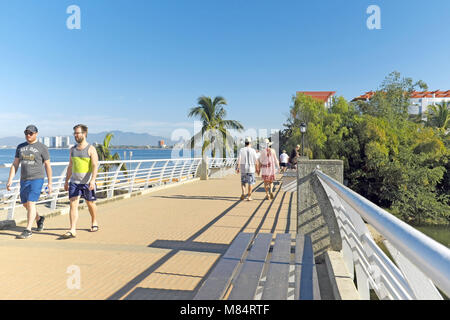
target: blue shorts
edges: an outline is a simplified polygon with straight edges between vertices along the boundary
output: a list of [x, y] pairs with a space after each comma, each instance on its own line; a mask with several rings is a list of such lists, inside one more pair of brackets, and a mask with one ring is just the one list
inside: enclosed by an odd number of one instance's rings
[[23, 204], [29, 202], [27, 201], [37, 202], [39, 199], [41, 192], [42, 187], [44, 183], [44, 179], [36, 179], [32, 180], [21, 180], [20, 183], [20, 195], [21, 203]]
[[88, 201], [93, 201], [97, 200], [95, 192], [96, 188], [95, 186], [94, 190], [89, 190], [89, 184], [78, 184], [70, 182], [69, 183], [69, 199], [74, 197], [81, 196], [81, 198], [83, 198]]
[[253, 173], [246, 173], [242, 174], [241, 172], [241, 183], [244, 184], [248, 184], [252, 185], [256, 183], [255, 176], [255, 174]]

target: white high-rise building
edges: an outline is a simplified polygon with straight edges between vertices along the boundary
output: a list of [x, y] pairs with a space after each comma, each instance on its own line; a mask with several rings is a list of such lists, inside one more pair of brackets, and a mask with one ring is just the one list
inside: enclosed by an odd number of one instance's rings
[[62, 138], [62, 143], [61, 147], [64, 148], [68, 148], [70, 144], [70, 138], [69, 136], [65, 136], [63, 137]]
[[61, 148], [62, 146], [62, 137], [60, 136], [56, 136], [54, 137], [55, 139], [55, 143], [54, 147], [57, 148]]
[[70, 137], [68, 136], [53, 136], [51, 137], [39, 137], [38, 140], [40, 142], [47, 146], [49, 148], [68, 148], [71, 146], [70, 143]]
[[49, 148], [51, 145], [51, 141], [50, 137], [43, 137], [43, 142], [41, 142]]

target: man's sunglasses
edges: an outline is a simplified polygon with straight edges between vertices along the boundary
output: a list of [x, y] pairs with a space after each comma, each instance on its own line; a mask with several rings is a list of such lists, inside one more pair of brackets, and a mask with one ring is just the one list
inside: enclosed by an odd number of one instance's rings
[[30, 136], [36, 134], [34, 132], [28, 131], [24, 131], [24, 134], [28, 136], [29, 134]]

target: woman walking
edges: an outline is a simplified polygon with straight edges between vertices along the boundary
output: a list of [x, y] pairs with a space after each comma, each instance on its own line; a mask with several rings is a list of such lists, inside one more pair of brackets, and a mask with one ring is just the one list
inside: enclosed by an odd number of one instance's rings
[[274, 150], [270, 147], [272, 143], [266, 138], [263, 145], [263, 150], [261, 150], [261, 155], [259, 159], [261, 174], [262, 178], [264, 182], [264, 186], [266, 193], [265, 200], [273, 199], [274, 197], [272, 190], [273, 186], [273, 182], [275, 178], [276, 169], [280, 168], [277, 155], [276, 155]]

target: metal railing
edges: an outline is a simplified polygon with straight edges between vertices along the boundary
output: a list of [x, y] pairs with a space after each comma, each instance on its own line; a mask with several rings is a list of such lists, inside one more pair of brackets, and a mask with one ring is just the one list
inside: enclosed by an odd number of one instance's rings
[[[443, 299], [436, 287], [450, 297], [450, 249], [430, 238], [345, 186], [316, 169], [314, 172], [324, 188], [333, 207], [341, 232], [344, 259], [351, 275], [356, 275], [356, 282], [358, 291], [362, 299], [370, 299], [370, 290], [373, 289], [379, 299], [399, 299], [403, 300], [418, 299]], [[371, 225], [385, 238], [384, 243], [393, 258], [394, 262], [385, 254], [375, 242], [364, 221]]]
[[[96, 193], [98, 198], [111, 198], [116, 195], [145, 189], [166, 184], [177, 183], [192, 179], [197, 177], [198, 170], [202, 162], [202, 158], [181, 158], [177, 159], [168, 159], [113, 161], [99, 161], [99, 170], [96, 181], [97, 188]], [[43, 204], [47, 206], [52, 210], [55, 210], [59, 204], [67, 205], [68, 199], [68, 192], [64, 190], [64, 183], [69, 162], [55, 162], [51, 164], [54, 175], [52, 179], [52, 195], [45, 192], [48, 182], [47, 178], [44, 179], [43, 192], [36, 204]], [[20, 180], [17, 179], [12, 182], [11, 191], [4, 193], [0, 205], [0, 218], [6, 211], [6, 220], [13, 220], [16, 207], [20, 204]], [[207, 163], [209, 168], [223, 168], [235, 166], [236, 159], [230, 158], [208, 158]], [[2, 164], [0, 167], [6, 168], [10, 168], [12, 164]]]

